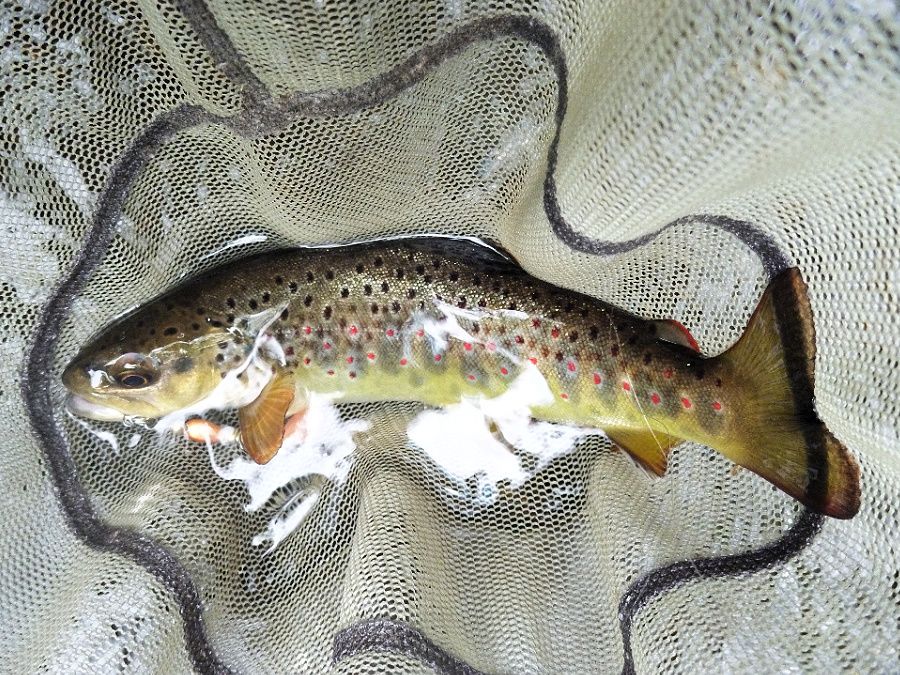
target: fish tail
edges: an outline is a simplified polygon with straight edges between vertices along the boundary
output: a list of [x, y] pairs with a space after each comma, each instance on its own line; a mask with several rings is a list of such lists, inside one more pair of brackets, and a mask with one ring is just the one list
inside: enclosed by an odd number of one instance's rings
[[732, 460], [760, 475], [814, 511], [836, 518], [852, 518], [860, 507], [859, 469], [848, 450], [826, 427], [814, 410], [815, 333], [806, 285], [798, 268], [791, 268], [781, 273], [771, 281], [740, 340], [718, 358], [730, 362], [730, 370], [740, 375], [745, 388], [740, 423], [742, 433], [719, 449]]

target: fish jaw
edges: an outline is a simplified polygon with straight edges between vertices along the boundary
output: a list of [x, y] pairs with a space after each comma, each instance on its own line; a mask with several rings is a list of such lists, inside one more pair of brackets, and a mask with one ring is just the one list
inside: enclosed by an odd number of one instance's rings
[[66, 400], [66, 407], [69, 412], [77, 416], [98, 421], [122, 421], [125, 417], [124, 413], [114, 408], [101, 405], [86, 398], [78, 394], [70, 393]]

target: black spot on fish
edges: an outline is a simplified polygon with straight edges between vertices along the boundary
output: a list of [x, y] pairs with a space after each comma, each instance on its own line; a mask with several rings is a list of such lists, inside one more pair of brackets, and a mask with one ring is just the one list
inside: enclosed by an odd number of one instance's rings
[[457, 305], [460, 308], [465, 308], [467, 304], [467, 300], [465, 296], [460, 296]]
[[562, 361], [564, 358], [564, 356], [562, 352], [556, 352], [555, 357], [557, 361]]
[[614, 357], [618, 356], [620, 349], [618, 345], [617, 344], [613, 344], [610, 348], [610, 353], [612, 357]]
[[[183, 356], [176, 359], [173, 363], [173, 368], [176, 373], [184, 373], [190, 370], [194, 365], [194, 359], [189, 356]], [[218, 356], [222, 356], [220, 353]]]
[[373, 263], [375, 267], [381, 267], [383, 264], [383, 259], [380, 257], [376, 257]]
[[401, 306], [399, 302], [395, 301], [392, 304], [392, 308], [393, 312], [398, 313], [401, 311]]
[[323, 317], [327, 320], [331, 318], [332, 314], [332, 309], [330, 306], [326, 306], [323, 311]]
[[287, 319], [289, 314], [288, 309], [284, 309], [280, 315], [280, 319], [283, 321]]
[[371, 306], [371, 310], [372, 314], [378, 314], [379, 310], [377, 303], [373, 303]]
[[264, 292], [261, 297], [264, 303], [268, 303], [270, 299], [271, 295], [267, 292]]
[[210, 323], [213, 327], [219, 328], [223, 327], [223, 323], [221, 321], [217, 320], [211, 320]]
[[646, 352], [643, 357], [643, 362], [645, 365], [649, 365], [651, 363], [652, 359], [652, 355], [650, 352]]
[[306, 278], [307, 282], [311, 282], [314, 281], [314, 276], [312, 272], [308, 271], [306, 274]]
[[304, 300], [304, 305], [307, 307], [311, 306], [313, 299], [312, 295], [307, 295]]
[[396, 271], [396, 278], [401, 281], [404, 277], [404, 270], [398, 268]]
[[481, 278], [477, 275], [476, 274], [473, 278], [473, 285], [476, 286], [480, 286], [481, 284]]
[[364, 268], [362, 264], [357, 264], [355, 269], [357, 273], [362, 273], [364, 270]]
[[720, 378], [716, 378], [715, 381], [715, 386], [717, 387], [721, 387], [722, 385], [722, 381]]
[[516, 343], [520, 344], [524, 344], [524, 340], [523, 336], [519, 335], [518, 334], [515, 338]]
[[283, 278], [280, 276], [276, 276], [274, 280], [275, 284], [277, 285], [281, 285], [283, 282]]
[[416, 291], [414, 288], [410, 288], [407, 293], [407, 298], [412, 299], [416, 297]]
[[333, 280], [334, 278], [334, 272], [331, 270], [327, 270], [325, 273], [325, 278], [328, 280]]
[[217, 347], [221, 350], [225, 350], [228, 346], [228, 342], [226, 341], [219, 341], [221, 342], [217, 343]]
[[638, 338], [637, 334], [633, 334], [628, 338], [627, 342], [628, 344], [633, 346], [637, 342]]
[[564, 308], [566, 312], [570, 312], [574, 309], [574, 305], [571, 301], [566, 304], [565, 308]]
[[206, 308], [200, 307], [196, 308], [196, 313], [201, 316], [206, 314], [207, 312]]
[[293, 281], [289, 283], [289, 289], [292, 293], [297, 291], [298, 287], [297, 283]]
[[343, 298], [347, 298], [349, 295], [349, 289], [345, 287], [341, 291], [341, 297]]
[[508, 305], [508, 309], [511, 310], [517, 310], [517, 303], [513, 302]]
[[439, 260], [439, 259], [436, 258], [432, 260], [432, 262], [434, 269], [438, 269], [439, 268], [441, 264]]
[[570, 342], [574, 343], [578, 340], [579, 334], [577, 331], [571, 331], [568, 335]]
[[480, 333], [480, 326], [478, 323], [474, 323], [472, 327], [472, 332], [476, 334]]
[[597, 339], [599, 335], [599, 331], [598, 327], [594, 326], [591, 326], [589, 330], [589, 337], [592, 341]]
[[389, 292], [389, 286], [386, 282], [382, 282], [381, 287], [382, 292], [387, 293]]
[[425, 270], [423, 265], [419, 265], [415, 267], [416, 272], [420, 275], [423, 275]]
[[200, 324], [196, 323], [193, 323], [191, 327], [192, 327], [192, 330], [197, 331], [200, 329]]
[[254, 310], [258, 308], [258, 304], [256, 300], [254, 299], [250, 299], [248, 303], [249, 308]]
[[698, 367], [694, 372], [695, 377], [699, 381], [704, 379], [705, 375], [705, 371], [703, 367]]
[[164, 331], [164, 335], [168, 336], [175, 335], [178, 331], [179, 330], [175, 327], [169, 327]]
[[226, 318], [227, 322], [227, 323], [231, 324], [234, 323], [235, 319], [235, 315], [233, 314], [228, 314]]
[[220, 363], [225, 361], [224, 360], [225, 358], [223, 354], [220, 354], [222, 353], [216, 355], [215, 360]]
[[539, 300], [540, 298], [540, 294], [536, 292], [532, 292], [530, 295], [530, 299], [535, 302]]
[[364, 294], [367, 296], [371, 296], [372, 292], [372, 286], [368, 284], [367, 283], [364, 287]]
[[423, 311], [425, 310], [425, 305], [424, 301], [420, 301], [419, 305], [419, 309]]
[[342, 329], [346, 328], [347, 323], [345, 318], [342, 316], [341, 318], [340, 316], [338, 323], [340, 328]]
[[151, 328], [150, 330], [149, 328], [149, 334], [151, 335], [155, 335], [156, 331], [155, 328]]
[[484, 298], [480, 298], [478, 302], [478, 306], [483, 308], [487, 306], [487, 300]]
[[492, 290], [495, 292], [500, 292], [501, 288], [501, 284], [499, 282], [495, 281], [492, 285]]
[[543, 358], [547, 358], [549, 355], [550, 351], [548, 347], [544, 345], [541, 349], [541, 353]]
[[449, 277], [451, 282], [457, 282], [459, 278], [459, 274], [455, 271], [451, 273]]
[[426, 274], [423, 278], [424, 282], [427, 283], [431, 283], [432, 279], [432, 276]]

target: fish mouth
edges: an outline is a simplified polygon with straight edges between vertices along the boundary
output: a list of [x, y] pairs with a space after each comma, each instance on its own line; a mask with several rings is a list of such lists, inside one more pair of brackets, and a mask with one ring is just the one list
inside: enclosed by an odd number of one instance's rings
[[81, 417], [101, 421], [122, 421], [125, 417], [124, 413], [113, 408], [101, 405], [79, 395], [72, 393], [66, 398], [66, 406], [69, 412]]

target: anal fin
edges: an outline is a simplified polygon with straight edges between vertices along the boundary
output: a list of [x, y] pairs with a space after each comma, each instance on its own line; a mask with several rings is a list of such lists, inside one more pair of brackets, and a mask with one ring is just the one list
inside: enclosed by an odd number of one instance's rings
[[279, 370], [252, 402], [240, 409], [239, 413], [241, 441], [245, 450], [256, 463], [264, 464], [271, 460], [281, 446], [283, 440], [286, 415], [294, 398], [294, 384], [291, 375]]
[[683, 442], [681, 438], [674, 438], [664, 432], [654, 431], [647, 429], [616, 428], [611, 430], [604, 430], [613, 443], [627, 452], [647, 471], [656, 476], [663, 476], [666, 471], [668, 454], [671, 448]]

